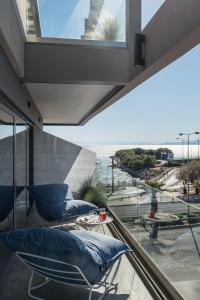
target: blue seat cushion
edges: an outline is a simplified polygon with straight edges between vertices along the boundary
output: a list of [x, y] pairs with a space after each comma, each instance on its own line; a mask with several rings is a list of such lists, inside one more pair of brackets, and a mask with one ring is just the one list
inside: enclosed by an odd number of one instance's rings
[[[0, 185], [0, 221], [3, 221], [10, 213], [13, 208], [14, 201], [13, 194], [13, 186]], [[23, 190], [25, 186], [17, 186], [16, 189], [16, 199]]]
[[65, 200], [68, 190], [68, 185], [66, 184], [47, 184], [43, 185], [36, 185], [28, 187], [28, 189], [30, 193], [38, 211], [41, 217], [48, 221], [61, 221], [63, 217], [63, 212], [64, 214], [66, 203], [65, 205]]
[[[1, 236], [2, 238], [10, 249], [15, 252], [24, 252], [64, 262], [79, 267], [91, 284], [94, 284], [100, 281], [108, 268], [110, 268], [120, 255], [130, 250], [128, 246], [122, 242], [115, 239], [98, 233], [75, 230], [66, 232], [48, 228], [33, 228], [31, 229], [17, 230], [12, 232], [6, 233]], [[57, 263], [49, 261], [44, 261], [37, 258], [31, 258], [32, 263], [38, 264], [42, 267], [47, 267], [53, 269], [58, 269], [65, 271], [65, 267]]]
[[71, 201], [66, 201], [65, 213], [63, 214], [67, 217], [71, 217], [89, 213], [89, 211], [93, 210], [98, 209], [94, 204], [81, 200], [69, 200]]
[[128, 245], [127, 245], [121, 241], [114, 238], [113, 237], [98, 233], [89, 231], [78, 230], [74, 230], [70, 232], [75, 236], [79, 238], [85, 245], [88, 251], [91, 255], [96, 264], [100, 263], [101, 266], [107, 271], [116, 261], [121, 255], [127, 252], [131, 251], [131, 250]]
[[68, 186], [68, 190], [65, 200], [66, 201], [74, 200], [73, 195], [69, 187]]

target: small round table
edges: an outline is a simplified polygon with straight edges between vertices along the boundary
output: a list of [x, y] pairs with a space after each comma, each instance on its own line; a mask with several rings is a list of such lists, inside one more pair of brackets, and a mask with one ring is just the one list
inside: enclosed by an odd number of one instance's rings
[[106, 220], [102, 221], [99, 220], [99, 216], [98, 215], [92, 216], [88, 215], [84, 215], [77, 218], [76, 221], [77, 223], [84, 226], [88, 228], [88, 230], [91, 230], [92, 227], [101, 225], [104, 233], [105, 235], [104, 225], [106, 225], [112, 222], [113, 220], [113, 218], [107, 215], [106, 218]]

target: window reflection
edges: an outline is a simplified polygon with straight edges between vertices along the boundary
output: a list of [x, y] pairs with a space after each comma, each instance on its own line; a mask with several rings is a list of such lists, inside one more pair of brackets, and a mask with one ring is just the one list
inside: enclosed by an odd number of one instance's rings
[[29, 140], [29, 128], [25, 122], [17, 118], [0, 107], [0, 232], [3, 231], [10, 230], [16, 227], [24, 227], [26, 221], [27, 203], [27, 192], [26, 188], [29, 179], [28, 176], [29, 172], [28, 168], [29, 164], [28, 150]]
[[28, 13], [27, 28], [29, 34], [45, 37], [58, 38], [77, 39], [111, 41], [125, 42], [126, 12], [126, 0], [59, 0], [59, 2], [50, 0], [40, 0], [36, 1], [32, 1], [30, 5]]
[[13, 208], [14, 204], [13, 185], [13, 151], [14, 147], [13, 142], [13, 132], [14, 128], [13, 121], [13, 117], [4, 111], [0, 107], [0, 231], [9, 229], [13, 227]]
[[16, 227], [24, 227], [24, 225], [26, 221], [26, 214], [28, 206], [27, 191], [26, 187], [28, 184], [28, 128], [24, 121], [17, 118], [15, 119], [16, 125], [15, 148], [15, 164], [16, 190], [16, 194], [18, 194], [16, 198], [16, 212], [15, 210]]

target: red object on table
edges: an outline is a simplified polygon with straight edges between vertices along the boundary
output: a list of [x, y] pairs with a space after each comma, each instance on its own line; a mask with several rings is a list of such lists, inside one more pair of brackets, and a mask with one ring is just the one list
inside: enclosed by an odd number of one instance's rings
[[101, 221], [105, 221], [106, 219], [106, 212], [100, 212], [99, 215], [99, 220]]
[[151, 212], [149, 217], [153, 219], [155, 218], [155, 213], [153, 212]]

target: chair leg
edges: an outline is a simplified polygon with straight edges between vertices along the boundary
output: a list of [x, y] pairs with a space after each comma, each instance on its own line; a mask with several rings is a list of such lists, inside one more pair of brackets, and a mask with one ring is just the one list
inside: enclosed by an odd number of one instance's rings
[[108, 287], [105, 287], [105, 290], [103, 294], [101, 294], [101, 295], [98, 299], [98, 300], [102, 300], [108, 292], [109, 292], [113, 290], [117, 290], [118, 283], [114, 284], [113, 283], [111, 284], [109, 283]]
[[43, 283], [33, 286], [32, 285], [33, 280], [34, 276], [34, 272], [32, 272], [28, 288], [28, 294], [30, 298], [38, 300], [45, 300], [42, 298], [37, 297], [33, 295], [32, 295], [31, 291], [34, 290], [36, 290], [42, 287], [48, 283], [49, 281], [47, 278]]
[[110, 291], [114, 289], [117, 291], [118, 285], [118, 283], [114, 284], [113, 282], [115, 278], [119, 268], [121, 261], [121, 256], [117, 263], [115, 270], [112, 276], [110, 281], [109, 282], [105, 281], [105, 290], [103, 294], [98, 298], [98, 300], [102, 300], [106, 294]]
[[94, 289], [90, 288], [89, 296], [88, 300], [91, 300], [92, 298], [92, 294], [93, 290]]

